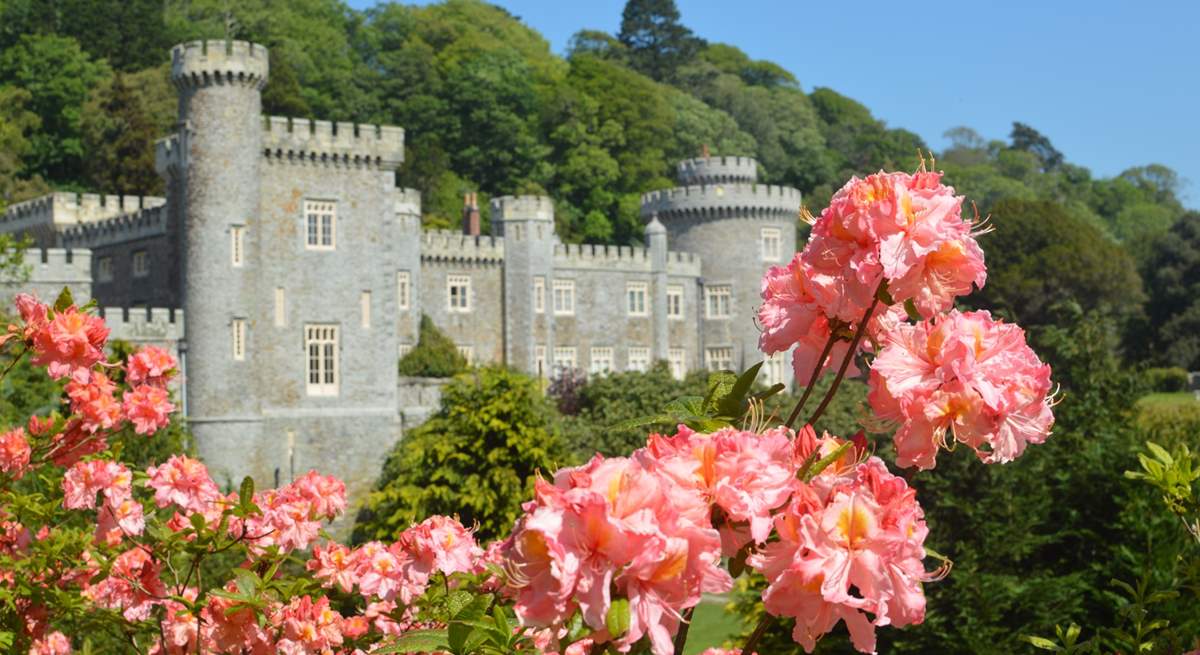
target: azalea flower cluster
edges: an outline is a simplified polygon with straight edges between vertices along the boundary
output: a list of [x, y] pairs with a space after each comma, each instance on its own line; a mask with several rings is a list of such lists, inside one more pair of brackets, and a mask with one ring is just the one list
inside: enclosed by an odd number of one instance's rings
[[951, 308], [955, 297], [971, 292], [972, 285], [982, 287], [986, 280], [983, 254], [976, 241], [977, 227], [962, 217], [962, 198], [940, 181], [940, 173], [921, 171], [914, 174], [881, 172], [862, 179], [853, 178], [834, 195], [829, 206], [814, 223], [808, 244], [786, 267], [772, 267], [762, 281], [763, 304], [757, 314], [761, 328], [760, 349], [768, 355], [794, 348], [793, 362], [797, 378], [806, 382], [819, 363], [823, 369], [845, 357], [849, 339], [839, 339], [831, 353], [821, 360], [826, 341], [850, 334], [881, 296], [889, 299], [887, 306], [871, 314], [878, 318], [866, 326], [875, 341], [904, 316], [904, 302], [910, 302], [925, 318]]
[[1043, 443], [1052, 427], [1050, 366], [1043, 364], [1027, 344], [1021, 327], [993, 320], [987, 311], [963, 313], [952, 311], [937, 320], [895, 327], [871, 368], [869, 402], [876, 415], [901, 425], [895, 435], [898, 465], [933, 469], [939, 447], [946, 447], [949, 437], [972, 448], [983, 462], [1007, 463], [1021, 454], [1028, 443]]
[[1021, 454], [1028, 443], [1043, 443], [1052, 426], [1050, 369], [1028, 348], [1021, 328], [995, 320], [986, 312], [960, 313], [953, 309], [954, 298], [986, 283], [983, 255], [975, 239], [982, 230], [962, 217], [962, 199], [940, 181], [940, 173], [921, 171], [914, 174], [880, 173], [848, 182], [814, 223], [809, 243], [786, 267], [772, 267], [763, 278], [760, 347], [768, 355], [792, 349], [796, 377], [803, 385], [840, 361], [851, 375], [857, 374], [852, 347], [876, 354], [870, 373], [870, 404], [877, 417], [896, 428], [897, 465], [933, 468], [938, 449], [959, 441], [971, 447], [987, 463], [1004, 463]]
[[[921, 565], [926, 528], [914, 493], [876, 458], [862, 459], [864, 453], [831, 436], [818, 438], [809, 426], [797, 434], [778, 428], [761, 434], [729, 428], [705, 435], [681, 426], [675, 436], [652, 435], [646, 447], [627, 458], [595, 458], [585, 466], [560, 470], [552, 483], [538, 480], [534, 497], [504, 548], [507, 583], [521, 624], [537, 629], [546, 652], [587, 653], [593, 645], [611, 642], [622, 653], [646, 636], [655, 655], [670, 655], [684, 611], [697, 605], [703, 592], [723, 593], [732, 587], [732, 578], [720, 565], [723, 557], [750, 550], [747, 563], [765, 573], [770, 583], [766, 595], [768, 611], [797, 618], [796, 640], [811, 652], [816, 639], [844, 619], [862, 650], [873, 651], [875, 625], [918, 623], [924, 616], [924, 598], [920, 583], [929, 579]], [[617, 598], [629, 601], [629, 628], [621, 636], [608, 634], [608, 616]], [[583, 642], [562, 643], [577, 612], [592, 630]], [[812, 480], [801, 480], [801, 471], [824, 458], [832, 459]]]

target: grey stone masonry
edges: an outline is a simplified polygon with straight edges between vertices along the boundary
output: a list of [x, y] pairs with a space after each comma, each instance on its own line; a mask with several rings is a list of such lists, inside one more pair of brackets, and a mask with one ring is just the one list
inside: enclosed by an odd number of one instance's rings
[[[117, 338], [175, 348], [184, 367], [183, 403], [200, 454], [218, 481], [233, 485], [249, 474], [262, 485], [281, 483], [314, 468], [346, 479], [353, 503], [373, 484], [389, 448], [437, 407], [439, 382], [398, 378], [396, 359], [416, 344], [421, 315], [428, 315], [474, 364], [501, 363], [546, 378], [569, 367], [594, 375], [648, 367], [654, 360], [668, 360], [677, 375], [701, 366], [744, 367], [757, 360], [755, 312], [763, 270], [792, 256], [800, 194], [795, 189], [756, 184], [758, 163], [748, 157], [702, 157], [679, 163], [680, 188], [645, 194], [641, 212], [647, 222], [644, 246], [563, 244], [555, 232], [553, 201], [543, 196], [502, 196], [490, 201], [492, 235], [479, 235], [469, 220], [464, 231], [422, 231], [420, 191], [395, 187], [395, 170], [405, 159], [403, 128], [261, 116], [261, 92], [269, 76], [269, 53], [263, 46], [239, 41], [199, 41], [178, 45], [171, 51], [171, 79], [180, 99], [175, 133], [156, 142], [156, 168], [166, 181], [166, 198], [57, 193], [10, 207], [0, 219], [0, 231], [31, 234], [43, 248], [28, 253], [31, 276], [23, 285], [50, 300], [67, 284], [81, 301], [94, 296]], [[0, 285], [9, 302], [17, 284]]]

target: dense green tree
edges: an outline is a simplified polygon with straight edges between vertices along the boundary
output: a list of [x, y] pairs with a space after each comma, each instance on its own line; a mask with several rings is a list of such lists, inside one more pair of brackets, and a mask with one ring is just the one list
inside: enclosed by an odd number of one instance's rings
[[89, 185], [101, 191], [142, 195], [162, 195], [163, 184], [154, 167], [154, 141], [163, 136], [166, 131], [162, 117], [169, 116], [174, 107], [166, 78], [167, 71], [159, 67], [131, 75], [118, 72], [112, 78], [95, 87], [85, 108], [82, 123], [83, 146], [86, 153], [85, 171]]
[[1133, 259], [1095, 227], [1069, 213], [1055, 202], [1008, 199], [997, 203], [991, 210], [994, 231], [980, 238], [987, 257], [988, 277], [986, 285], [968, 299], [969, 304], [990, 309], [1025, 326], [1054, 324], [1059, 320], [1053, 308], [1058, 302], [1073, 301], [1088, 309], [1108, 307], [1129, 315], [1137, 314], [1144, 299], [1142, 287]]
[[1187, 212], [1167, 232], [1154, 240], [1151, 254], [1143, 267], [1149, 299], [1147, 309], [1149, 333], [1155, 336], [1153, 357], [1162, 362], [1180, 366], [1193, 370], [1200, 368], [1200, 294], [1200, 212]]
[[920, 137], [904, 129], [890, 129], [873, 117], [865, 106], [828, 88], [817, 88], [810, 95], [812, 104], [823, 123], [822, 130], [825, 140], [835, 157], [836, 177], [840, 181], [852, 174], [870, 174], [880, 169], [903, 170], [915, 168], [918, 154], [927, 148]]
[[443, 389], [441, 408], [429, 421], [407, 434], [388, 455], [376, 490], [371, 493], [355, 527], [354, 540], [391, 539], [414, 522], [434, 514], [457, 515], [465, 525], [478, 524], [477, 537], [486, 540], [505, 535], [521, 512], [520, 505], [529, 496], [537, 474], [546, 475], [567, 462], [561, 437], [550, 428], [553, 409], [542, 396], [537, 380], [500, 368], [483, 368], [461, 375]]
[[1029, 125], [1014, 121], [1010, 135], [1011, 147], [1014, 149], [1029, 152], [1037, 157], [1043, 170], [1050, 171], [1062, 164], [1064, 160], [1062, 153], [1056, 149], [1048, 138]]
[[7, 205], [30, 198], [45, 190], [45, 185], [39, 176], [26, 180], [20, 177], [25, 169], [25, 157], [33, 150], [29, 137], [41, 124], [37, 115], [27, 110], [26, 107], [32, 96], [26, 89], [15, 87], [0, 87], [0, 213]]
[[93, 61], [74, 39], [52, 35], [25, 35], [13, 46], [0, 53], [0, 80], [24, 89], [29, 93], [27, 109], [40, 119], [40, 127], [29, 136], [30, 150], [26, 160], [26, 177], [37, 175], [59, 183], [76, 184], [82, 179], [83, 167], [82, 117], [84, 105], [92, 88], [108, 76], [108, 66], [102, 61]]
[[458, 351], [453, 341], [436, 327], [430, 318], [423, 314], [420, 321], [418, 333], [418, 342], [414, 348], [399, 361], [399, 373], [406, 376], [423, 377], [450, 377], [464, 370], [467, 366], [467, 362]]
[[629, 61], [635, 69], [658, 81], [668, 81], [673, 79], [679, 67], [691, 59], [705, 43], [680, 22], [680, 14], [673, 0], [628, 0], [624, 9], [618, 39], [627, 48]]

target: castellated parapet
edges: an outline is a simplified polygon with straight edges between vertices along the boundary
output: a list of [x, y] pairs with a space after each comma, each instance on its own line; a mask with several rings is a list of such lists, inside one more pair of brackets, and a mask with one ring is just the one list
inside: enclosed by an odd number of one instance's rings
[[296, 163], [375, 167], [384, 170], [395, 170], [404, 160], [404, 129], [399, 127], [323, 121], [271, 116], [265, 118], [263, 138], [264, 154], [272, 160]]
[[224, 85], [243, 85], [261, 89], [266, 83], [269, 71], [268, 50], [263, 45], [242, 41], [207, 40], [189, 42], [175, 46], [172, 50], [172, 60], [171, 79], [177, 88], [205, 86], [213, 84]]
[[679, 163], [677, 177], [680, 185], [697, 185], [743, 183], [755, 183], [757, 179], [757, 162], [754, 158], [733, 156], [721, 156], [717, 157], [702, 157], [685, 160]]
[[504, 260], [504, 238], [484, 235], [467, 235], [451, 230], [424, 231], [421, 242], [421, 260], [426, 261], [498, 263]]
[[663, 220], [687, 217], [699, 219], [735, 217], [757, 218], [797, 216], [801, 203], [801, 193], [793, 188], [771, 185], [745, 184], [715, 184], [711, 185], [681, 187], [642, 194], [641, 213], [643, 217], [657, 215]]
[[63, 230], [61, 236], [62, 245], [67, 248], [97, 248], [152, 237], [166, 236], [168, 223], [168, 212], [166, 206], [160, 205], [131, 213], [91, 223], [85, 223]]
[[166, 201], [160, 197], [125, 195], [80, 194], [64, 192], [56, 192], [41, 197], [10, 206], [0, 220], [0, 231], [11, 233], [26, 233], [34, 237], [43, 246], [59, 245], [56, 234], [73, 226], [101, 221], [151, 208], [162, 207]]
[[102, 307], [98, 310], [110, 330], [109, 341], [122, 340], [136, 345], [155, 345], [177, 351], [177, 345], [184, 337], [184, 313], [182, 309]]
[[545, 196], [522, 195], [524, 196], [505, 196], [493, 198], [491, 202], [491, 208], [493, 225], [508, 220], [543, 220], [554, 221], [554, 210], [552, 198]]

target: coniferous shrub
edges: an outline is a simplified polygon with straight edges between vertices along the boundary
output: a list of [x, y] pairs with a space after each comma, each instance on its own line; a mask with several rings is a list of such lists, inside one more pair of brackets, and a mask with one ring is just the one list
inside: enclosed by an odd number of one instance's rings
[[422, 425], [404, 436], [387, 456], [377, 488], [369, 495], [354, 532], [355, 542], [392, 538], [410, 525], [434, 514], [457, 515], [464, 525], [477, 525], [481, 542], [507, 533], [521, 512], [521, 503], [530, 496], [532, 485], [538, 474], [548, 478], [555, 469], [567, 463], [562, 438], [552, 427], [553, 408], [541, 393], [536, 379], [499, 367], [483, 367], [460, 375], [444, 388], [440, 410]]
[[421, 319], [417, 345], [399, 361], [399, 372], [401, 376], [424, 377], [450, 377], [466, 369], [467, 363], [452, 340], [437, 328], [429, 317], [423, 314]]

